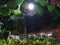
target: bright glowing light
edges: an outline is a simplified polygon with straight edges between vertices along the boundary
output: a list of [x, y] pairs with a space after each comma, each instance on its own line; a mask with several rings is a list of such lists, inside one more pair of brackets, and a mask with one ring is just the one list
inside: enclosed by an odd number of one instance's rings
[[33, 10], [34, 8], [34, 4], [30, 3], [28, 6], [29, 11], [30, 10]]

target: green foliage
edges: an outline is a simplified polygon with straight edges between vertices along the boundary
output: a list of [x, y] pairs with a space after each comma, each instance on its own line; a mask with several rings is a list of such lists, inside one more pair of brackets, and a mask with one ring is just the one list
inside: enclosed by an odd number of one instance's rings
[[[52, 21], [51, 25], [48, 26], [51, 28], [55, 28], [57, 25], [56, 21], [59, 19], [60, 15], [60, 10], [59, 12], [60, 8], [59, 10], [56, 6], [48, 4], [47, 4], [46, 0], [34, 0], [34, 2], [39, 3], [39, 5], [44, 6], [46, 6], [48, 10], [48, 12], [53, 13], [54, 17], [53, 15], [52, 19], [53, 23]], [[38, 10], [38, 14], [40, 14], [40, 15], [44, 14], [44, 7], [41, 7], [39, 6]]]
[[53, 12], [55, 9], [56, 8], [52, 5], [48, 5], [47, 7], [49, 12]]
[[7, 0], [0, 0], [0, 6], [5, 5], [7, 2]]
[[21, 4], [23, 0], [9, 0], [7, 4], [7, 6], [11, 9], [16, 9], [17, 8], [19, 4]]
[[[0, 15], [7, 16], [8, 16], [12, 13], [15, 15], [21, 15], [21, 11], [17, 10], [14, 9], [17, 9], [19, 4], [22, 4], [23, 0], [0, 0]], [[11, 11], [12, 10], [14, 11]]]
[[[26, 5], [25, 4], [27, 3], [26, 0], [24, 4], [23, 1], [25, 0], [0, 0], [0, 15], [5, 16], [10, 16], [12, 12], [13, 14], [13, 15], [17, 16], [21, 16], [23, 12], [22, 12], [18, 10], [16, 10], [18, 7], [18, 5], [22, 5], [24, 9]], [[38, 7], [38, 9], [37, 13], [41, 15], [44, 14], [44, 10], [45, 12], [44, 7], [45, 5], [47, 7], [47, 11], [51, 13], [54, 13], [54, 16], [52, 17], [52, 21], [55, 21], [51, 23], [51, 27], [57, 26], [56, 25], [56, 23], [55, 23], [60, 17], [60, 8], [57, 7], [49, 4], [45, 1], [47, 0], [34, 0], [34, 2], [39, 3], [37, 4], [42, 5]], [[42, 7], [41, 8], [41, 6], [42, 6]]]
[[2, 30], [0, 30], [0, 33], [3, 35], [5, 31], [4, 29]]
[[59, 18], [60, 16], [60, 11], [54, 11], [56, 12], [56, 16], [57, 14]]
[[1, 39], [0, 41], [0, 45], [3, 45], [3, 43]]
[[12, 13], [17, 16], [22, 14], [23, 13], [19, 10], [12, 10]]
[[59, 7], [55, 7], [55, 13], [59, 18], [60, 16], [60, 8]]
[[3, 8], [0, 8], [0, 15], [7, 16], [9, 16], [11, 12], [9, 8], [5, 7], [1, 7]]
[[42, 40], [44, 41], [38, 40], [40, 39], [34, 40], [29, 40], [31, 39], [27, 40], [26, 39], [20, 40], [22, 39], [16, 40], [16, 41], [12, 39], [11, 39], [9, 36], [7, 41], [3, 40], [4, 41], [0, 40], [0, 45], [57, 45], [57, 44], [56, 40], [58, 39], [47, 39], [49, 38]]
[[36, 2], [43, 6], [46, 6], [47, 4], [48, 3], [44, 0], [34, 0], [34, 2]]
[[24, 0], [9, 0], [8, 3], [14, 5], [22, 4], [20, 3]]

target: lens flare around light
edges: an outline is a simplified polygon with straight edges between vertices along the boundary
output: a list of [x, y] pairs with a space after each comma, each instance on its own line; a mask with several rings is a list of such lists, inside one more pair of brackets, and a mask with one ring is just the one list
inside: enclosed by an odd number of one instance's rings
[[30, 10], [33, 10], [34, 8], [34, 4], [30, 3], [28, 6], [29, 11]]

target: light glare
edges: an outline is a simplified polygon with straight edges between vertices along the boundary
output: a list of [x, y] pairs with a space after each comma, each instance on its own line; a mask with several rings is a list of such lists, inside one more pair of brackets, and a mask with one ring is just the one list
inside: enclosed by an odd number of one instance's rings
[[33, 10], [34, 8], [34, 4], [30, 3], [28, 6], [28, 9]]

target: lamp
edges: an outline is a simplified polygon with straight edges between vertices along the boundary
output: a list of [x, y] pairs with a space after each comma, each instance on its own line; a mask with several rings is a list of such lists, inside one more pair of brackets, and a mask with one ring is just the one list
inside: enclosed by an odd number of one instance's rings
[[33, 10], [34, 9], [34, 5], [35, 4], [32, 3], [28, 4], [28, 8], [29, 10]]

